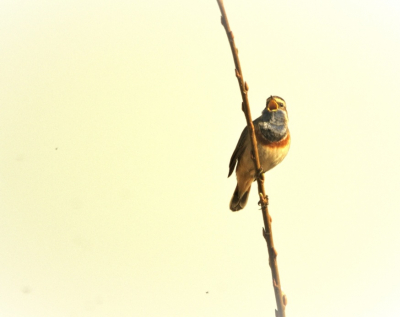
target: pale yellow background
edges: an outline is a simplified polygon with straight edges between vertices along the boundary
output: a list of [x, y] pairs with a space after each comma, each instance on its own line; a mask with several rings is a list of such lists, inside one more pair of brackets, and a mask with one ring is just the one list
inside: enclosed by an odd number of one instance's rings
[[[275, 304], [265, 242], [261, 236], [262, 219], [254, 186], [247, 208], [234, 214], [227, 207], [235, 186], [235, 178], [227, 179], [229, 159], [245, 123], [232, 59], [216, 1], [151, 0], [121, 1], [0, 1], [0, 317], [129, 316], [149, 317], [224, 316], [235, 317], [274, 316]], [[292, 146], [287, 159], [265, 177], [283, 288], [288, 297], [287, 317], [367, 317], [400, 316], [400, 193], [400, 101], [400, 5], [398, 1], [226, 1], [225, 5], [240, 53], [244, 75], [249, 84], [253, 119], [260, 115], [269, 94], [285, 97], [289, 111]]]

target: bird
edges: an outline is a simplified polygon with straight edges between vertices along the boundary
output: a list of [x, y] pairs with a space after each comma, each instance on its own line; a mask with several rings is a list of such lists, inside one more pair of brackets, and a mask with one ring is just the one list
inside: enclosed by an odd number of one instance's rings
[[[262, 112], [262, 115], [253, 121], [259, 156], [262, 173], [265, 173], [283, 161], [289, 150], [291, 138], [288, 126], [288, 114], [285, 100], [278, 96], [271, 96], [267, 99], [265, 108]], [[236, 147], [231, 157], [229, 164], [229, 172], [228, 177], [231, 177], [236, 165], [236, 172], [237, 184], [229, 205], [231, 211], [238, 211], [244, 208], [247, 202], [252, 183], [257, 177], [257, 173], [254, 164], [250, 137], [247, 125], [242, 132]]]

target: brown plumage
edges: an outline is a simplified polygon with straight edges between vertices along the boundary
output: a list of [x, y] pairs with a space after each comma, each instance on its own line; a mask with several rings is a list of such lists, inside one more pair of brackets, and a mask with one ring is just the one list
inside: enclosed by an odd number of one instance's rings
[[[277, 96], [271, 96], [267, 101], [267, 105], [260, 117], [253, 121], [256, 136], [260, 162], [263, 172], [270, 170], [281, 162], [287, 154], [290, 146], [291, 137], [288, 128], [288, 118], [285, 101], [281, 98]], [[236, 166], [237, 185], [230, 202], [230, 208], [233, 212], [244, 208], [247, 202], [252, 183], [255, 179], [256, 173], [251, 153], [251, 144], [247, 126], [243, 131], [240, 137], [237, 145], [232, 155], [229, 165], [229, 173], [228, 178], [232, 174]]]

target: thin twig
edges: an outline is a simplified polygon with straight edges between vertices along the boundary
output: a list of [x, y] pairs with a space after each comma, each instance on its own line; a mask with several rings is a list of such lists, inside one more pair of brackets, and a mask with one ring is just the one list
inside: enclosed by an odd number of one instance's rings
[[274, 244], [271, 226], [271, 218], [268, 209], [268, 197], [265, 193], [264, 184], [264, 176], [260, 163], [258, 151], [257, 142], [255, 135], [254, 128], [251, 116], [248, 98], [248, 84], [244, 81], [238, 54], [238, 50], [236, 47], [233, 33], [230, 28], [228, 20], [223, 3], [223, 0], [217, 0], [222, 15], [221, 18], [221, 22], [225, 29], [230, 45], [235, 65], [235, 72], [239, 85], [242, 97], [242, 110], [245, 115], [249, 132], [253, 154], [253, 159], [256, 171], [258, 171], [257, 176], [258, 191], [260, 198], [260, 203], [262, 210], [264, 224], [263, 235], [267, 244], [269, 256], [269, 264], [271, 269], [273, 286], [275, 294], [277, 309], [275, 312], [275, 317], [285, 317], [285, 308], [287, 301], [286, 296], [282, 294], [277, 261], [277, 253]]

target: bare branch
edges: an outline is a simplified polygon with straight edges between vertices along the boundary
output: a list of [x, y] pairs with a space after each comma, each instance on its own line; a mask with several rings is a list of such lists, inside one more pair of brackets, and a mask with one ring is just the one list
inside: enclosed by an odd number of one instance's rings
[[263, 219], [264, 223], [263, 234], [267, 244], [269, 256], [269, 264], [271, 269], [273, 285], [277, 307], [274, 314], [278, 317], [285, 317], [285, 309], [287, 301], [286, 295], [283, 295], [281, 287], [277, 262], [277, 252], [274, 246], [271, 224], [271, 218], [268, 209], [268, 197], [265, 193], [264, 184], [264, 179], [260, 163], [256, 138], [249, 105], [248, 97], [249, 85], [244, 81], [238, 54], [238, 50], [236, 47], [233, 33], [230, 27], [223, 3], [223, 0], [217, 0], [222, 15], [221, 18], [221, 22], [225, 29], [231, 49], [235, 66], [235, 74], [238, 80], [243, 102], [242, 103], [242, 109], [245, 115], [249, 132], [251, 143], [255, 170], [259, 172], [257, 178], [258, 190], [260, 198], [260, 202], [259, 203], [262, 209]]

